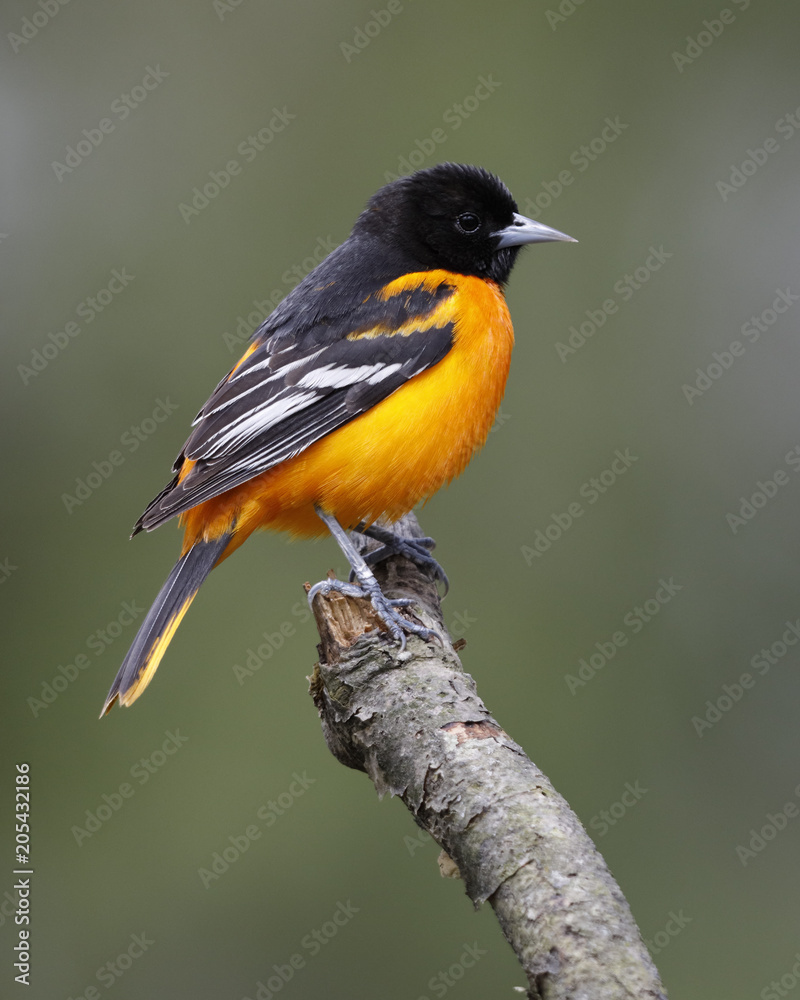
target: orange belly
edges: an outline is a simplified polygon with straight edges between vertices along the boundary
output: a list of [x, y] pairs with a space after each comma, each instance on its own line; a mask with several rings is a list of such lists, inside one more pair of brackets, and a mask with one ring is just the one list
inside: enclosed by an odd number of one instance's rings
[[327, 530], [314, 511], [315, 503], [334, 515], [346, 527], [381, 517], [397, 519], [460, 473], [488, 435], [505, 388], [513, 343], [513, 329], [501, 288], [478, 278], [437, 271], [403, 277], [387, 286], [386, 295], [417, 285], [422, 278], [433, 285], [445, 280], [457, 290], [443, 305], [440, 321], [455, 320], [453, 346], [446, 357], [361, 416], [313, 444], [301, 454], [278, 465], [247, 482], [188, 511], [181, 519], [186, 526], [185, 550], [200, 536], [215, 537], [236, 521], [236, 534], [224, 555], [230, 554], [255, 528], [268, 528], [308, 537], [325, 534]]

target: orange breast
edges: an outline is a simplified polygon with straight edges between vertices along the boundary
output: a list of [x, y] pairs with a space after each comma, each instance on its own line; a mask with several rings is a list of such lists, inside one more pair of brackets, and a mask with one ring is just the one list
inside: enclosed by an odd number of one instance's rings
[[203, 503], [185, 514], [188, 544], [200, 534], [215, 536], [237, 518], [236, 548], [255, 528], [266, 527], [304, 536], [323, 535], [327, 530], [314, 512], [314, 503], [333, 513], [345, 527], [384, 516], [395, 520], [462, 472], [475, 450], [485, 442], [504, 392], [513, 344], [513, 328], [502, 292], [497, 285], [472, 277], [436, 271], [405, 276], [387, 286], [386, 297], [423, 282], [433, 288], [444, 280], [457, 289], [436, 311], [434, 326], [454, 322], [454, 344], [444, 359], [364, 414], [319, 441], [301, 453], [223, 495]]

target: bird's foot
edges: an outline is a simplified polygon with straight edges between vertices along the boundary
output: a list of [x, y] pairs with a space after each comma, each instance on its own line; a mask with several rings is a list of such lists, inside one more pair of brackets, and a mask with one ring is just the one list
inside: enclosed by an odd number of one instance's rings
[[[363, 555], [368, 565], [374, 565], [394, 555], [400, 555], [410, 560], [422, 569], [430, 573], [434, 579], [441, 581], [444, 587], [444, 597], [449, 591], [449, 579], [441, 564], [430, 554], [437, 544], [432, 537], [410, 538], [402, 537], [387, 529], [373, 525], [367, 526], [359, 525], [354, 529], [380, 542], [380, 547]], [[351, 582], [355, 577], [354, 570], [350, 576]]]
[[308, 593], [309, 605], [318, 594], [326, 595], [335, 592], [351, 597], [368, 598], [377, 616], [395, 640], [400, 642], [401, 652], [406, 646], [406, 633], [416, 635], [426, 641], [438, 638], [436, 633], [422, 625], [416, 623], [399, 613], [399, 609], [409, 607], [415, 603], [411, 598], [389, 599], [383, 593], [377, 581], [363, 580], [360, 585], [335, 579], [329, 579], [320, 582], [311, 587]]

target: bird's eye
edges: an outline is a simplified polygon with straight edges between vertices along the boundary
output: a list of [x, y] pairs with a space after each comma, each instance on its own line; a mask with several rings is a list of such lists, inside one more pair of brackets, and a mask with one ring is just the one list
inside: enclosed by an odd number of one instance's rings
[[475, 232], [480, 228], [481, 222], [480, 218], [475, 213], [467, 212], [458, 216], [456, 220], [456, 226], [462, 233], [471, 234]]

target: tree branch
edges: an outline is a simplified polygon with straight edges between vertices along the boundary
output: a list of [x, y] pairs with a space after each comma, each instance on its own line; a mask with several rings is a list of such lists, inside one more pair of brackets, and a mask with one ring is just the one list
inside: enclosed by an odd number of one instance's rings
[[[621, 891], [575, 814], [538, 768], [496, 722], [479, 698], [472, 677], [466, 674], [444, 628], [436, 585], [417, 566], [402, 557], [393, 557], [375, 567], [386, 596], [415, 598], [419, 620], [442, 636], [441, 646], [410, 636], [405, 653], [382, 636], [369, 602], [336, 594], [316, 597], [313, 607], [320, 636], [320, 660], [311, 679], [311, 693], [319, 711], [328, 748], [345, 765], [367, 773], [381, 797], [387, 792], [401, 798], [418, 824], [434, 838], [454, 862], [476, 907], [488, 899], [528, 978], [530, 1000], [667, 1000], [659, 978]], [[422, 536], [416, 518], [412, 514], [391, 528], [410, 537]], [[368, 551], [376, 543], [354, 534], [362, 550]]]

